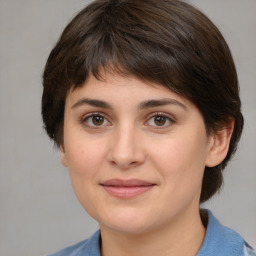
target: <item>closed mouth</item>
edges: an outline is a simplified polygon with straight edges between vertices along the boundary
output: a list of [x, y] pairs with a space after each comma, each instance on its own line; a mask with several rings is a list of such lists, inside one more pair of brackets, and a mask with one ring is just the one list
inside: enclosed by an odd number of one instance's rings
[[127, 199], [135, 197], [148, 191], [152, 189], [156, 184], [147, 181], [135, 179], [126, 180], [116, 179], [111, 179], [99, 184], [104, 188], [105, 192], [106, 191], [111, 195], [116, 197], [119, 198]]

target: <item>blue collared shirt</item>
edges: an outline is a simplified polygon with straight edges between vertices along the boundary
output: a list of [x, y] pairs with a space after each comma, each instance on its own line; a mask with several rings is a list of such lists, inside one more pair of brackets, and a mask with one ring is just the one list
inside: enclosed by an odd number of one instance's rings
[[[206, 211], [208, 212], [208, 221], [206, 235], [202, 247], [196, 256], [256, 256], [256, 252], [248, 245], [240, 235], [231, 229], [221, 225], [219, 221], [214, 217], [210, 211]], [[100, 249], [100, 231], [98, 230], [91, 238], [80, 242], [72, 246], [66, 248], [56, 253], [47, 256], [101, 256]]]

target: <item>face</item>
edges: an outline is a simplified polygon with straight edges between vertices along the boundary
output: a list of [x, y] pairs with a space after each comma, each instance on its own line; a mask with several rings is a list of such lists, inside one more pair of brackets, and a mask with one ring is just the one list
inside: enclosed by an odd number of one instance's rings
[[103, 81], [99, 81], [91, 76], [82, 87], [76, 89], [67, 94], [64, 121], [64, 144], [61, 148], [61, 157], [63, 164], [69, 168], [71, 180], [76, 195], [81, 204], [92, 217], [97, 220], [102, 228], [133, 234], [147, 232], [174, 224], [178, 218], [186, 218], [199, 210], [199, 200], [204, 169], [209, 157], [212, 141], [211, 137], [207, 136], [203, 120], [199, 110], [189, 101], [179, 96], [163, 86], [153, 85], [132, 77], [121, 77], [117, 75], [106, 73]]

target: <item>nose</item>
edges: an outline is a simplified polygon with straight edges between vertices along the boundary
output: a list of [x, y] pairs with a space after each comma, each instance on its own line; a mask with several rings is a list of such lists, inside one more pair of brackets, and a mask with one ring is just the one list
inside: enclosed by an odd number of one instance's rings
[[146, 157], [145, 152], [143, 149], [139, 132], [133, 127], [121, 127], [115, 131], [113, 136], [112, 136], [108, 155], [108, 159], [111, 164], [114, 165], [123, 170], [128, 170], [128, 169], [136, 167], [140, 165], [144, 162]]

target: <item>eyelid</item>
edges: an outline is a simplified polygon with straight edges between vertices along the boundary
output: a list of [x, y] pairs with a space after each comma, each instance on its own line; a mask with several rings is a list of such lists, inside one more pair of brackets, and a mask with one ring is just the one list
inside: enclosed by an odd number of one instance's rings
[[103, 127], [109, 126], [110, 125], [105, 125], [95, 126], [89, 125], [86, 121], [87, 119], [91, 117], [98, 116], [102, 117], [109, 123], [107, 124], [111, 124], [111, 122], [106, 114], [101, 112], [90, 112], [90, 113], [83, 115], [82, 115], [80, 119], [79, 118], [80, 123], [87, 127], [94, 129], [99, 129]]
[[[154, 128], [155, 129], [162, 129], [166, 128], [170, 126], [176, 122], [175, 118], [171, 115], [163, 112], [155, 112], [151, 114], [150, 114], [147, 119], [145, 123], [147, 126], [150, 126]], [[151, 118], [156, 117], [156, 116], [160, 116], [166, 118], [171, 124], [160, 126], [154, 125], [156, 126], [151, 125], [147, 125], [146, 123], [148, 123]]]

